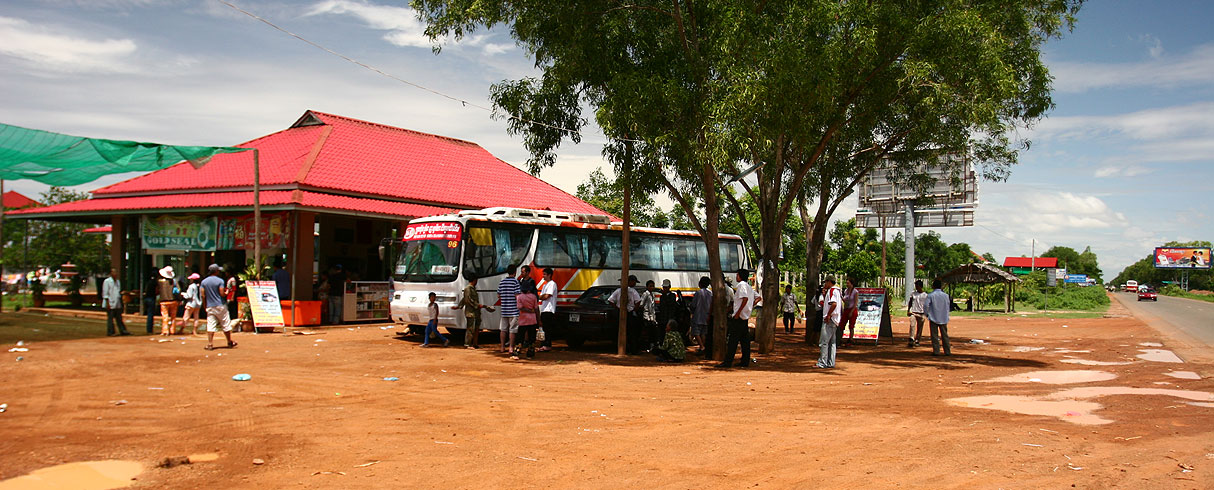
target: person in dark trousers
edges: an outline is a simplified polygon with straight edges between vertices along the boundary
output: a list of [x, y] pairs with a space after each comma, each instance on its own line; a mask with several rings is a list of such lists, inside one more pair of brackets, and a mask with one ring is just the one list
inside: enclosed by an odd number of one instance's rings
[[942, 281], [936, 278], [932, 285], [934, 290], [928, 294], [924, 303], [924, 309], [929, 322], [933, 349], [932, 356], [941, 356], [940, 349], [943, 343], [943, 356], [951, 356], [950, 342], [947, 326], [949, 322], [949, 315], [951, 300], [942, 288]]
[[[122, 315], [123, 313], [123, 305], [121, 295], [121, 284], [118, 269], [111, 269], [110, 277], [106, 278], [102, 287], [102, 306], [107, 313], [107, 336], [112, 336], [119, 335], [126, 336], [131, 334], [127, 331]], [[117, 325], [117, 331], [115, 331], [115, 325]]]
[[548, 267], [543, 269], [543, 280], [539, 283], [540, 317], [540, 328], [548, 327], [545, 331], [545, 337], [538, 351], [543, 352], [551, 350], [551, 337], [548, 333], [557, 331], [557, 325], [556, 308], [559, 290], [557, 283], [553, 280], [554, 272], [552, 268]]
[[285, 268], [285, 261], [280, 257], [274, 258], [274, 271], [271, 277], [276, 286], [280, 301], [287, 301], [291, 300], [291, 275]]
[[330, 285], [329, 302], [330, 312], [330, 324], [341, 324], [343, 317], [343, 303], [345, 292], [346, 275], [341, 264], [336, 264], [331, 269], [328, 277], [328, 281]]
[[755, 296], [753, 289], [747, 281], [750, 272], [744, 269], [738, 269], [736, 277], [737, 285], [734, 291], [731, 313], [727, 323], [727, 356], [723, 362], [716, 367], [723, 368], [731, 368], [733, 359], [741, 343], [742, 358], [738, 366], [744, 368], [749, 366], [751, 358], [749, 327], [749, 320]]
[[630, 354], [636, 354], [640, 352], [642, 325], [643, 321], [640, 316], [641, 295], [636, 289], [638, 278], [634, 275], [630, 275], [627, 280], [628, 286], [625, 293], [623, 289], [617, 289], [608, 297], [608, 302], [618, 308], [623, 301], [626, 311], [626, 337], [625, 353]]
[[157, 298], [158, 296], [158, 275], [154, 274], [144, 283], [142, 292], [143, 300], [143, 304], [146, 317], [146, 331], [148, 335], [153, 333], [154, 318], [158, 308]]

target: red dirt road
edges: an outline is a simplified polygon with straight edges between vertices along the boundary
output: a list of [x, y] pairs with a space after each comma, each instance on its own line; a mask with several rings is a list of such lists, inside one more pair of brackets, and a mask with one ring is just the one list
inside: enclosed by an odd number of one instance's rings
[[[112, 459], [141, 461], [146, 468], [133, 485], [137, 488], [422, 488], [572, 487], [577, 488], [825, 487], [1038, 488], [1214, 488], [1214, 408], [1171, 396], [1123, 395], [1088, 399], [1104, 406], [1093, 413], [1114, 422], [1103, 425], [1080, 425], [1056, 416], [1026, 415], [949, 405], [946, 399], [984, 395], [1043, 395], [1074, 387], [1098, 386], [1181, 389], [1214, 394], [1214, 370], [1209, 363], [1168, 364], [1137, 359], [1142, 342], [1168, 343], [1133, 317], [1059, 320], [1002, 317], [953, 319], [954, 357], [934, 358], [929, 347], [905, 348], [905, 324], [896, 319], [897, 341], [841, 350], [837, 370], [813, 370], [816, 350], [780, 333], [775, 356], [762, 356], [751, 369], [714, 370], [707, 361], [666, 366], [645, 357], [616, 358], [605, 345], [588, 351], [557, 350], [530, 361], [511, 361], [490, 350], [422, 349], [375, 327], [328, 329], [317, 335], [239, 335], [237, 349], [206, 352], [199, 337], [162, 344], [143, 337], [36, 343], [19, 363], [12, 352], [0, 364], [0, 402], [9, 406], [0, 416], [0, 480], [66, 462]], [[1071, 385], [977, 382], [1032, 371], [1081, 369], [1114, 372], [1113, 380]], [[218, 460], [164, 469], [154, 465], [166, 457], [214, 452]], [[1062, 363], [1064, 358], [1129, 363], [1124, 365], [1090, 366]], [[1198, 372], [1200, 380], [1177, 379], [1162, 374], [1172, 370]], [[250, 382], [230, 380], [237, 373], [251, 374]]]

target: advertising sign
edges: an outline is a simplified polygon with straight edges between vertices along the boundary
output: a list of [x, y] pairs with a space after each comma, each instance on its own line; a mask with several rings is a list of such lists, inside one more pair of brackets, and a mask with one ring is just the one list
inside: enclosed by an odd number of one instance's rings
[[[231, 218], [224, 218], [219, 221], [219, 231], [218, 248], [224, 250], [253, 250], [255, 246], [254, 236], [256, 228], [253, 213], [244, 216]], [[261, 234], [261, 245], [262, 249], [287, 248], [291, 230], [289, 214], [285, 212], [278, 213], [262, 213], [260, 230]]]
[[154, 218], [143, 216], [141, 220], [141, 229], [142, 245], [144, 249], [157, 250], [214, 251], [217, 245], [217, 219], [213, 217], [207, 218], [188, 216], [165, 216]]
[[275, 281], [247, 281], [246, 286], [249, 293], [249, 303], [253, 318], [255, 328], [259, 330], [263, 328], [281, 328], [285, 326], [280, 302]]
[[1087, 275], [1079, 274], [1067, 274], [1064, 280], [1065, 283], [1086, 284], [1088, 279]]
[[462, 226], [457, 222], [431, 222], [427, 223], [417, 223], [408, 225], [404, 232], [403, 241], [420, 240], [460, 240]]
[[1156, 268], [1183, 269], [1210, 269], [1211, 248], [1207, 247], [1156, 247], [1154, 254], [1154, 264]]
[[857, 306], [858, 310], [855, 329], [855, 339], [878, 340], [886, 296], [886, 290], [882, 288], [857, 288]]

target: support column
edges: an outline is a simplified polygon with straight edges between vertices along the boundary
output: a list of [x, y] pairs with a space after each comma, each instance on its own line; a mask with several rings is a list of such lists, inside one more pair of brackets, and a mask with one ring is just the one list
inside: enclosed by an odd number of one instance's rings
[[[113, 216], [111, 220], [111, 241], [110, 250], [111, 268], [117, 269], [120, 273], [119, 278], [133, 277], [125, 272], [125, 257], [126, 241], [127, 241], [125, 224], [126, 220], [124, 216]], [[132, 284], [125, 284], [129, 290]], [[138, 284], [134, 285], [138, 288]]]
[[308, 301], [313, 300], [312, 293], [313, 262], [314, 252], [314, 234], [315, 212], [294, 211], [296, 218], [293, 223], [292, 235], [289, 241], [288, 264], [293, 279], [292, 283], [292, 299], [298, 301]]
[[907, 200], [905, 204], [904, 240], [905, 246], [905, 283], [904, 287], [905, 295], [904, 302], [909, 302], [911, 295], [914, 291], [913, 286], [915, 279], [915, 250], [914, 245], [915, 241], [914, 228], [914, 202]]

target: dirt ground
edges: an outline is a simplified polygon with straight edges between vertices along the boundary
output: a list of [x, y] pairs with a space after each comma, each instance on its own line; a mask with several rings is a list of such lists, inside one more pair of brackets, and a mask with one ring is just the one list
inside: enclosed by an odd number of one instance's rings
[[[988, 395], [1042, 397], [1068, 388], [1094, 386], [1175, 389], [1214, 393], [1214, 369], [1209, 361], [1166, 363], [1137, 359], [1147, 343], [1171, 343], [1115, 305], [1106, 319], [1057, 319], [1004, 316], [953, 319], [953, 357], [931, 357], [930, 347], [906, 348], [905, 318], [895, 318], [896, 340], [840, 350], [837, 370], [814, 370], [817, 349], [799, 342], [801, 335], [779, 334], [776, 355], [761, 356], [750, 369], [718, 370], [695, 358], [682, 365], [659, 364], [648, 357], [616, 357], [605, 344], [574, 352], [559, 348], [532, 361], [511, 361], [491, 349], [419, 348], [416, 339], [396, 340], [393, 327], [330, 328], [313, 335], [237, 335], [238, 348], [206, 352], [203, 338], [173, 337], [172, 343], [133, 337], [33, 343], [25, 353], [8, 352], [0, 365], [0, 402], [9, 404], [0, 417], [0, 480], [54, 465], [89, 460], [133, 460], [145, 465], [134, 488], [495, 488], [914, 487], [951, 488], [1214, 488], [1214, 408], [1196, 398], [1136, 394], [1088, 398], [1104, 425], [1081, 425], [1067, 414], [1029, 415], [952, 405], [947, 399]], [[1114, 374], [1116, 379], [1066, 385], [982, 382], [1033, 371], [1096, 370]], [[167, 468], [155, 467], [165, 457], [218, 452], [217, 460]], [[1096, 366], [1062, 363], [1066, 358], [1118, 364]], [[1198, 380], [1164, 376], [1168, 371], [1193, 371]], [[232, 381], [238, 372], [252, 375], [248, 382]]]

